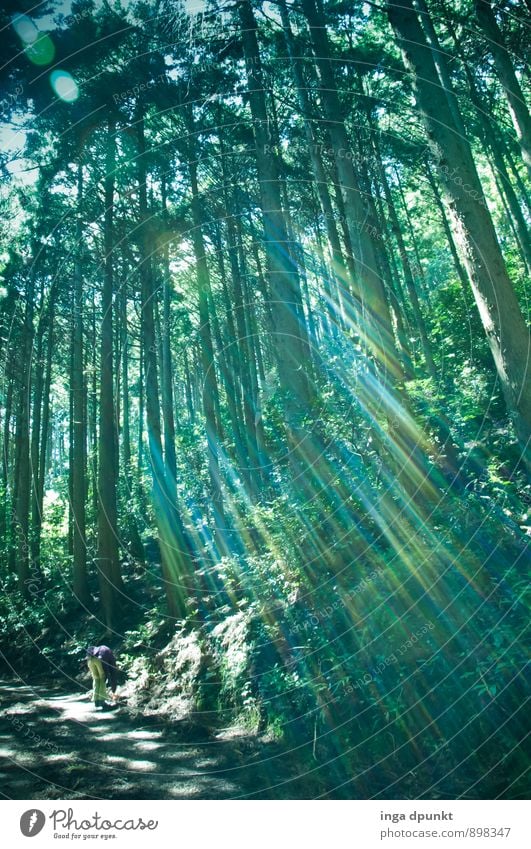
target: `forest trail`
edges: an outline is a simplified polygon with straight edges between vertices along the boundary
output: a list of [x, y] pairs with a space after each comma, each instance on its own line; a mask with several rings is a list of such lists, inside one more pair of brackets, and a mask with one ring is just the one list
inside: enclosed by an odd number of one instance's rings
[[[274, 771], [263, 768], [277, 747], [246, 733], [210, 732], [199, 724], [184, 720], [171, 725], [161, 723], [153, 717], [132, 716], [125, 705], [106, 713], [95, 711], [86, 693], [63, 693], [45, 686], [32, 687], [12, 681], [1, 681], [0, 686], [1, 711], [0, 716], [0, 795], [5, 798], [82, 799], [222, 799], [266, 796], [272, 784], [283, 783], [286, 778], [279, 762]], [[289, 780], [287, 794], [295, 792]]]

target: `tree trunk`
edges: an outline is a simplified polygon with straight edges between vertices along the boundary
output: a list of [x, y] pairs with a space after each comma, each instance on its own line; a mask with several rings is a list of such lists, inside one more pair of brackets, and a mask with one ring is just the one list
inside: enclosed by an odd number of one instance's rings
[[24, 596], [28, 597], [28, 588], [30, 580], [30, 550], [29, 527], [30, 495], [30, 393], [33, 346], [33, 322], [35, 285], [33, 268], [29, 273], [29, 278], [26, 290], [26, 306], [23, 320], [20, 365], [21, 373], [19, 391], [19, 401], [16, 434], [14, 509], [14, 539], [15, 543], [14, 554], [20, 589]]
[[228, 551], [222, 484], [219, 463], [218, 445], [220, 437], [220, 428], [216, 411], [219, 407], [219, 395], [212, 337], [209, 303], [211, 296], [210, 279], [203, 233], [205, 223], [199, 193], [197, 170], [197, 154], [195, 140], [195, 128], [192, 107], [187, 107], [187, 122], [189, 137], [187, 148], [188, 166], [191, 189], [191, 206], [193, 226], [192, 239], [196, 268], [199, 309], [199, 333], [202, 371], [202, 403], [205, 420], [208, 462], [216, 545], [222, 557]]
[[493, 57], [498, 74], [508, 102], [509, 108], [522, 153], [522, 158], [531, 176], [531, 118], [519, 83], [517, 78], [507, 49], [504, 45], [504, 39], [493, 12], [491, 0], [474, 0], [475, 11], [481, 28], [488, 42], [488, 48]]
[[[49, 318], [49, 306], [43, 303], [45, 292], [41, 290], [41, 310], [38, 324], [35, 360], [35, 378], [33, 396], [33, 411], [30, 453], [31, 463], [31, 558], [34, 568], [35, 576], [41, 575], [40, 559], [40, 534], [42, 521], [41, 508], [38, 497], [39, 487], [39, 459], [42, 409], [45, 374], [44, 363], [44, 339]], [[52, 283], [49, 298], [53, 297], [55, 288]]]
[[0, 506], [0, 539], [5, 540], [8, 538], [7, 531], [8, 527], [9, 505], [9, 480], [11, 437], [11, 424], [14, 389], [15, 381], [13, 371], [13, 353], [9, 351], [6, 357], [5, 380], [7, 386], [6, 393], [4, 413], [1, 469], [1, 484], [2, 498]]
[[464, 292], [469, 294], [469, 280], [467, 274], [459, 256], [455, 242], [455, 238], [448, 222], [447, 212], [445, 208], [428, 159], [425, 160], [426, 175], [431, 188], [436, 205], [440, 215], [441, 222], [452, 257], [456, 272]]
[[468, 82], [471, 100], [475, 108], [481, 131], [480, 140], [487, 149], [491, 151], [494, 166], [497, 172], [497, 182], [501, 199], [505, 197], [516, 232], [516, 239], [519, 244], [524, 261], [531, 270], [531, 247], [527, 225], [506, 167], [503, 153], [499, 140], [490, 120], [488, 110], [482, 100], [481, 95], [468, 63], [463, 55], [454, 29], [450, 20], [446, 17], [446, 23], [452, 37], [455, 51], [459, 57]]
[[46, 354], [44, 369], [43, 402], [42, 407], [42, 421], [40, 437], [39, 460], [38, 468], [35, 472], [37, 476], [37, 480], [35, 484], [33, 528], [33, 535], [35, 547], [35, 560], [40, 563], [41, 526], [43, 515], [44, 485], [48, 468], [47, 459], [49, 452], [49, 439], [51, 432], [50, 425], [50, 393], [52, 377], [52, 365], [54, 337], [55, 298], [51, 296], [49, 308]]
[[114, 358], [113, 347], [114, 217], [114, 203], [116, 156], [115, 123], [109, 119], [107, 132], [104, 187], [105, 199], [104, 238], [104, 278], [102, 295], [99, 443], [98, 473], [98, 572], [101, 598], [106, 626], [112, 628], [116, 604], [121, 583], [118, 542], [116, 495], [117, 471], [113, 370]]
[[[168, 492], [170, 499], [176, 502], [176, 489], [177, 469], [175, 445], [175, 431], [173, 385], [173, 369], [171, 345], [171, 319], [170, 304], [171, 290], [168, 240], [162, 246], [163, 303], [162, 338], [162, 400], [164, 431], [164, 447]], [[163, 180], [162, 187], [163, 220], [167, 221], [166, 197], [166, 186]]]
[[[217, 222], [215, 232], [216, 256], [220, 273], [223, 302], [226, 318], [228, 332], [223, 336], [220, 327], [219, 331], [220, 339], [218, 345], [221, 372], [222, 376], [234, 443], [234, 454], [239, 473], [244, 481], [247, 491], [251, 492], [251, 483], [248, 473], [248, 459], [245, 436], [242, 429], [243, 415], [240, 359], [238, 355], [236, 342], [237, 336], [231, 300], [228, 289], [225, 266], [223, 255], [224, 243]], [[224, 174], [223, 181], [226, 188], [226, 178]], [[231, 235], [229, 231], [228, 239], [230, 244]], [[224, 158], [222, 153], [222, 162]]]
[[[122, 397], [122, 447], [123, 469], [126, 491], [126, 498], [136, 503], [133, 479], [133, 474], [131, 456], [131, 425], [129, 379], [129, 349], [130, 341], [128, 329], [127, 310], [127, 287], [124, 280], [121, 287], [120, 308], [121, 351], [121, 361], [122, 385], [121, 389]], [[128, 528], [131, 555], [139, 563], [145, 564], [145, 555], [142, 541], [139, 533], [136, 516], [136, 510], [129, 504], [125, 504], [125, 510], [124, 523]]]
[[306, 141], [308, 145], [316, 189], [325, 223], [330, 255], [331, 264], [339, 296], [336, 303], [329, 286], [326, 292], [333, 328], [339, 320], [344, 320], [343, 290], [352, 293], [354, 286], [353, 281], [349, 276], [344, 259], [327, 182], [326, 174], [320, 150], [320, 145], [312, 123], [311, 105], [304, 79], [301, 63], [298, 57], [287, 9], [283, 1], [280, 8], [285, 38], [297, 87], [298, 100], [303, 118]]
[[531, 373], [527, 368], [530, 338], [505, 266], [469, 146], [458, 134], [446, 99], [442, 97], [433, 58], [410, 0], [401, 0], [401, 3], [388, 3], [388, 14], [402, 51], [406, 67], [412, 74], [417, 101], [427, 130], [440, 175], [451, 209], [458, 242], [469, 274], [474, 295], [495, 363], [508, 409], [513, 420], [526, 466], [531, 472], [531, 450], [528, 444], [531, 437]]
[[271, 126], [267, 111], [256, 31], [257, 27], [251, 4], [246, 0], [239, 5], [241, 32], [247, 73], [248, 95], [253, 121], [256, 161], [260, 190], [267, 265], [268, 286], [266, 292], [266, 311], [270, 310], [273, 325], [271, 330], [283, 400], [289, 455], [295, 476], [301, 482], [307, 465], [302, 456], [308, 437], [303, 421], [312, 404], [314, 392], [310, 376], [311, 360], [306, 328], [301, 325], [302, 307], [296, 267], [292, 260], [292, 246], [289, 240], [285, 216], [281, 200], [279, 165], [275, 151], [276, 141], [271, 134]]
[[246, 0], [239, 6], [248, 82], [248, 94], [253, 120], [257, 166], [264, 222], [269, 290], [268, 294], [274, 325], [275, 347], [278, 352], [279, 374], [283, 386], [295, 392], [298, 399], [306, 407], [311, 398], [312, 392], [308, 377], [301, 365], [308, 362], [309, 354], [305, 328], [301, 327], [298, 318], [301, 308], [299, 292], [296, 279], [297, 271], [291, 259], [291, 250], [284, 213], [281, 202], [279, 166], [274, 148], [276, 140], [270, 136], [270, 123], [267, 112], [256, 32], [256, 24], [250, 3]]
[[139, 202], [141, 226], [141, 292], [142, 306], [141, 339], [146, 415], [150, 465], [153, 484], [153, 501], [160, 542], [162, 572], [165, 588], [169, 617], [176, 619], [183, 619], [187, 610], [188, 582], [191, 576], [189, 561], [190, 552], [184, 527], [174, 501], [168, 499], [162, 443], [157, 354], [157, 341], [155, 332], [154, 303], [155, 294], [153, 277], [152, 246], [148, 217], [146, 151], [143, 104], [138, 100], [136, 118], [139, 152], [137, 163], [138, 167]]
[[335, 157], [335, 162], [343, 195], [346, 217], [354, 250], [357, 272], [358, 295], [363, 306], [363, 320], [365, 326], [360, 328], [365, 338], [365, 343], [377, 363], [381, 374], [391, 375], [391, 380], [402, 381], [403, 375], [393, 336], [391, 317], [383, 283], [378, 272], [375, 247], [373, 243], [374, 223], [371, 219], [369, 210], [363, 200], [357, 176], [353, 167], [352, 158], [348, 156], [350, 146], [345, 127], [331, 60], [331, 54], [325, 27], [314, 0], [302, 0], [302, 7], [309, 24], [316, 62], [319, 71], [320, 85], [319, 93]]
[[426, 366], [431, 377], [437, 380], [438, 376], [433, 357], [431, 347], [414, 280], [410, 262], [392, 194], [382, 161], [377, 134], [373, 132], [373, 139], [380, 182], [383, 190], [392, 231], [397, 244], [401, 263], [404, 281], [411, 305], [417, 331], [419, 335]]
[[85, 507], [86, 495], [86, 430], [85, 423], [86, 401], [86, 392], [84, 370], [83, 288], [83, 232], [82, 223], [83, 169], [80, 163], [78, 169], [77, 196], [76, 253], [74, 264], [74, 298], [72, 384], [71, 383], [73, 420], [72, 435], [73, 440], [72, 455], [72, 502], [73, 524], [73, 593], [80, 604], [85, 607], [90, 604], [91, 599], [88, 586]]

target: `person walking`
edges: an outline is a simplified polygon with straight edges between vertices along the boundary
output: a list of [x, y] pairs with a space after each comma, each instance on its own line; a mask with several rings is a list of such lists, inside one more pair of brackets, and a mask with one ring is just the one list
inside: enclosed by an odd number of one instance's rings
[[102, 645], [100, 646], [90, 646], [86, 648], [86, 655], [88, 666], [92, 676], [93, 682], [93, 700], [96, 709], [110, 710], [117, 706], [106, 701], [107, 695], [107, 690], [106, 683], [110, 685], [113, 701], [116, 697], [117, 677], [117, 669], [115, 656], [111, 649], [106, 646]]

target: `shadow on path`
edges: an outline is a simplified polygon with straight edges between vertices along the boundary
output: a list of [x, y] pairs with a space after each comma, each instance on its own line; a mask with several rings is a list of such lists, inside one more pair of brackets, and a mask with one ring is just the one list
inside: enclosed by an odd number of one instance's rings
[[[47, 687], [34, 688], [11, 681], [2, 681], [0, 685], [1, 710], [0, 715], [0, 796], [14, 799], [226, 799], [250, 796], [257, 798], [298, 798], [289, 777], [286, 755], [275, 745], [246, 734], [210, 733], [199, 725], [184, 720], [170, 725], [158, 723], [151, 717], [131, 717], [125, 705], [112, 712], [96, 712], [86, 694], [65, 694]], [[280, 785], [279, 792], [268, 792], [274, 785]]]

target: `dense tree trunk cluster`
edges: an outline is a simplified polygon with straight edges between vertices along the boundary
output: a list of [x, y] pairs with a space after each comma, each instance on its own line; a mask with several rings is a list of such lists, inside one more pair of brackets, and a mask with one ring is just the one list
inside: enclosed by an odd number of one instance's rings
[[[53, 30], [58, 66], [78, 87], [77, 97], [60, 97], [22, 55], [11, 74], [25, 79], [25, 102], [13, 103], [32, 124], [24, 156], [39, 177], [20, 184], [6, 161], [2, 205], [17, 225], [2, 229], [1, 363], [1, 539], [7, 566], [26, 597], [51, 578], [61, 538], [61, 569], [84, 610], [99, 602], [107, 628], [113, 628], [126, 602], [125, 581], [144, 564], [160, 564], [168, 615], [176, 620], [235, 601], [219, 573], [219, 563], [277, 550], [267, 511], [290, 517], [282, 531], [300, 556], [304, 584], [311, 588], [331, 576], [344, 588], [348, 563], [362, 558], [370, 535], [377, 532], [399, 552], [408, 535], [423, 528], [448, 491], [468, 492], [473, 481], [500, 468], [515, 491], [526, 487], [531, 469], [531, 353], [524, 284], [530, 267], [528, 171], [531, 167], [531, 131], [518, 46], [529, 23], [525, 9], [480, 0], [458, 3], [404, 0], [379, 4], [331, 4], [318, 0], [261, 4], [243, 0], [227, 7], [208, 1], [197, 13], [162, 1], [155, 17], [139, 7], [118, 15], [105, 5]], [[488, 442], [502, 428], [504, 445]]]

